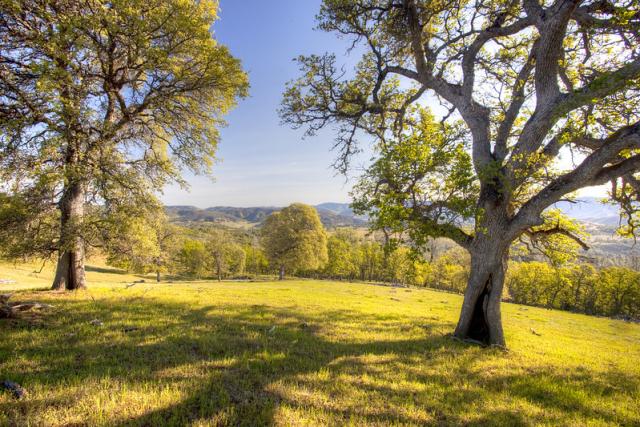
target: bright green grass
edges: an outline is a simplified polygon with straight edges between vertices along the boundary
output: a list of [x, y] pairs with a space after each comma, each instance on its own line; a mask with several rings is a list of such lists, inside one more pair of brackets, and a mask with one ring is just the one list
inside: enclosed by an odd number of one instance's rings
[[[85, 292], [61, 294], [44, 291], [19, 290], [14, 299], [44, 301], [56, 306], [43, 325], [0, 320], [0, 379], [16, 380], [31, 393], [20, 402], [0, 392], [0, 425], [312, 425], [640, 425], [640, 325], [555, 311], [505, 304], [503, 314], [510, 352], [459, 343], [446, 336], [453, 330], [461, 301], [459, 296], [425, 290], [315, 281], [296, 281], [257, 283], [209, 283], [141, 284], [124, 289], [136, 277], [94, 270], [88, 273], [90, 288]], [[31, 277], [32, 266], [0, 265], [0, 279], [17, 279], [17, 285], [0, 285], [0, 293], [9, 288], [48, 287], [52, 271]], [[105, 322], [101, 328], [88, 324], [96, 318]], [[130, 327], [140, 328], [129, 333], [123, 330]]]

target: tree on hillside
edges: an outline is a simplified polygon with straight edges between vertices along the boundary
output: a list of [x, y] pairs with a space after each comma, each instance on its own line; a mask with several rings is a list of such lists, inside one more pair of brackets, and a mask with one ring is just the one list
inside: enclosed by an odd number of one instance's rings
[[322, 267], [327, 262], [327, 236], [316, 209], [307, 205], [297, 203], [272, 214], [267, 218], [262, 228], [262, 241], [271, 265], [279, 267], [279, 278], [283, 281], [286, 271], [295, 272], [301, 270], [314, 270]]
[[201, 241], [192, 239], [187, 239], [183, 241], [182, 246], [178, 252], [176, 261], [181, 273], [191, 278], [200, 279], [208, 275], [211, 262], [211, 256], [206, 247], [205, 243]]
[[248, 244], [243, 247], [245, 255], [245, 264], [246, 272], [252, 274], [258, 275], [261, 274], [265, 274], [268, 272], [269, 266], [268, 260], [264, 251], [262, 247], [256, 242], [255, 244]]
[[373, 241], [365, 241], [358, 247], [358, 260], [360, 272], [360, 280], [375, 280], [380, 278], [380, 271], [384, 265], [385, 254], [383, 246], [377, 242]]
[[600, 283], [603, 289], [603, 300], [601, 310], [608, 315], [617, 315], [621, 313], [627, 313], [633, 318], [637, 319], [640, 314], [640, 273], [623, 267], [610, 267], [602, 271]]
[[[179, 170], [186, 168], [198, 173], [208, 172], [214, 156], [223, 116], [247, 90], [247, 78], [236, 59], [212, 38], [211, 26], [216, 18], [217, 1], [147, 0], [105, 0], [71, 1], [0, 0], [0, 191], [6, 194], [0, 201], [12, 203], [10, 207], [0, 206], [7, 214], [3, 219], [29, 231], [24, 237], [34, 236], [39, 249], [34, 255], [44, 256], [59, 253], [53, 289], [73, 289], [85, 287], [84, 260], [88, 236], [96, 232], [96, 224], [85, 219], [92, 206], [99, 206], [106, 212], [126, 206], [134, 207], [144, 203], [169, 181], [183, 183]], [[52, 239], [51, 217], [59, 224]], [[39, 231], [46, 234], [45, 243], [39, 237]]]
[[178, 251], [180, 228], [170, 223], [162, 211], [162, 206], [151, 211], [135, 212], [128, 210], [119, 214], [110, 214], [107, 218], [108, 223], [104, 223], [101, 227], [103, 231], [102, 242], [103, 251], [107, 254], [107, 264], [138, 273], [155, 273], [157, 282], [161, 282], [161, 275], [170, 270], [172, 259]]
[[[360, 207], [373, 213], [376, 226], [408, 230], [415, 244], [424, 243], [426, 237], [449, 237], [470, 252], [472, 265], [455, 336], [504, 346], [500, 304], [509, 249], [518, 238], [543, 243], [552, 234], [584, 246], [583, 240], [557, 222], [545, 221], [544, 210], [583, 187], [611, 183], [611, 198], [621, 204], [627, 232], [634, 232], [637, 225], [640, 153], [640, 4], [635, 0], [521, 0], [432, 2], [424, 0], [324, 0], [319, 15], [319, 27], [352, 39], [364, 52], [353, 73], [338, 65], [334, 55], [300, 57], [302, 76], [286, 89], [281, 113], [283, 120], [312, 134], [327, 125], [337, 126], [338, 168], [346, 170], [362, 136], [374, 139], [378, 158], [366, 175], [363, 187], [359, 189]], [[422, 108], [426, 100], [439, 100], [443, 107], [439, 122]]]
[[358, 257], [358, 251], [359, 241], [353, 230], [347, 229], [339, 229], [328, 238], [327, 246], [328, 260], [323, 269], [323, 274], [334, 279], [345, 279], [352, 280], [357, 277], [359, 272]]
[[206, 247], [211, 257], [212, 271], [214, 271], [218, 280], [221, 281], [223, 277], [231, 273], [236, 274], [240, 274], [244, 272], [246, 260], [246, 255], [244, 250], [241, 245], [233, 241], [231, 237], [226, 232], [218, 230], [214, 230], [209, 233], [210, 236], [206, 243]]

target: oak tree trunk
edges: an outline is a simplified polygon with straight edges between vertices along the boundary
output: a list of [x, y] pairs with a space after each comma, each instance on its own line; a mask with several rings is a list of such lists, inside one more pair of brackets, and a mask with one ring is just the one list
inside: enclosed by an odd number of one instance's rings
[[223, 256], [219, 253], [215, 253], [216, 271], [217, 279], [220, 283], [222, 279], [221, 260], [221, 256]]
[[285, 274], [285, 266], [283, 265], [280, 266], [279, 275], [279, 280], [284, 280]]
[[78, 229], [82, 221], [84, 213], [84, 192], [81, 183], [73, 183], [67, 185], [62, 198], [59, 204], [59, 208], [61, 212], [61, 235], [59, 253], [55, 277], [53, 282], [52, 289], [57, 290], [72, 290], [86, 288], [85, 271], [85, 256], [84, 243]]
[[482, 245], [471, 250], [471, 271], [464, 298], [460, 316], [454, 335], [461, 339], [469, 339], [489, 345], [505, 346], [501, 317], [500, 305], [507, 264], [507, 253], [497, 241], [496, 244]]

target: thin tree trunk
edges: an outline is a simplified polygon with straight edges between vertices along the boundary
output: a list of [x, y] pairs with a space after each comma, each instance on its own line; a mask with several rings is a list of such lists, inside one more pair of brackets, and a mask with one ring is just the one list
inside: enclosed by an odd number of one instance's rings
[[454, 335], [461, 339], [470, 339], [481, 342], [486, 345], [506, 346], [502, 326], [500, 305], [507, 264], [507, 254], [505, 250], [498, 249], [499, 245], [483, 245], [471, 251], [471, 272], [466, 290], [459, 320]]
[[279, 275], [279, 280], [284, 280], [285, 276], [285, 266], [283, 265], [280, 266]]
[[159, 270], [157, 270], [156, 273], [156, 279], [157, 283], [160, 283], [161, 281], [161, 274]]
[[61, 212], [61, 234], [59, 254], [55, 277], [53, 282], [52, 289], [57, 290], [72, 290], [86, 288], [85, 271], [85, 256], [84, 243], [78, 229], [82, 222], [84, 214], [84, 190], [79, 182], [68, 185], [59, 204], [59, 208]]
[[214, 256], [216, 267], [216, 276], [218, 281], [221, 282], [222, 280], [222, 268], [221, 264], [222, 260], [221, 259], [222, 255], [221, 253], [216, 251], [214, 254]]

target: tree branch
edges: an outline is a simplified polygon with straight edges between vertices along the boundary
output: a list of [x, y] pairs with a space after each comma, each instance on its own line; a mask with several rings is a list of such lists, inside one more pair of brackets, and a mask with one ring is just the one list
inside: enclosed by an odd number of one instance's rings
[[577, 243], [586, 251], [590, 249], [590, 246], [583, 240], [578, 236], [574, 234], [570, 231], [561, 227], [558, 223], [557, 225], [550, 229], [540, 230], [527, 230], [523, 233], [528, 236], [531, 240], [535, 241], [541, 237], [546, 237], [554, 235], [562, 235], [567, 237], [573, 240]]
[[[640, 166], [640, 155], [636, 155], [619, 162], [617, 162], [620, 151], [631, 148], [640, 148], [640, 121], [632, 125], [624, 127], [607, 138], [601, 147], [588, 156], [581, 164], [572, 171], [564, 174], [555, 179], [536, 195], [523, 205], [512, 221], [516, 226], [531, 226], [536, 224], [542, 211], [565, 195], [587, 186], [601, 185], [611, 180], [632, 172]], [[615, 161], [617, 163], [607, 166], [607, 164]]]

